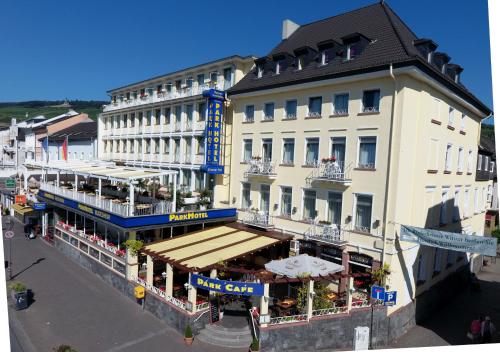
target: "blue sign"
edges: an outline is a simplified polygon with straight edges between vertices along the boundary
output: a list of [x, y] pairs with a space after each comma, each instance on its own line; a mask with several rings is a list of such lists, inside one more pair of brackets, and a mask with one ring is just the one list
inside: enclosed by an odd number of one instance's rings
[[43, 202], [38, 202], [40, 203], [34, 203], [33, 205], [33, 209], [36, 210], [45, 210], [47, 205], [47, 204]]
[[397, 292], [395, 291], [387, 291], [386, 293], [385, 291], [384, 304], [384, 305], [389, 306], [391, 306], [396, 304]]
[[385, 290], [383, 287], [377, 286], [372, 286], [371, 289], [371, 298], [379, 300], [384, 300], [385, 298]]
[[225, 98], [224, 92], [212, 89], [203, 92], [204, 96], [208, 97], [207, 111], [208, 110], [205, 134], [206, 147], [205, 148], [205, 163], [202, 165], [201, 170], [209, 174], [224, 174], [224, 166], [222, 165], [221, 154], [222, 131], [223, 117], [223, 110]]
[[39, 190], [37, 196], [45, 200], [63, 205], [67, 207], [72, 208], [105, 220], [122, 227], [129, 228], [144, 226], [189, 222], [201, 222], [204, 220], [228, 218], [234, 218], [237, 214], [235, 208], [212, 209], [203, 211], [193, 211], [189, 212], [142, 216], [124, 217], [110, 213], [106, 211], [89, 206], [70, 199], [65, 198], [54, 194]]
[[195, 274], [191, 274], [191, 279], [190, 284], [195, 287], [211, 291], [216, 292], [227, 294], [237, 295], [252, 296], [263, 296], [264, 292], [264, 285], [259, 283], [242, 282], [221, 280], [207, 277], [201, 275]]

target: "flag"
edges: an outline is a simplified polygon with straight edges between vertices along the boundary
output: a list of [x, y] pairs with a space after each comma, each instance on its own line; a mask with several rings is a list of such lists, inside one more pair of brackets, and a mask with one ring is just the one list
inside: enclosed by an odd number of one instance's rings
[[67, 161], [68, 159], [68, 138], [67, 135], [62, 145], [62, 149], [63, 155], [62, 154], [63, 160]]

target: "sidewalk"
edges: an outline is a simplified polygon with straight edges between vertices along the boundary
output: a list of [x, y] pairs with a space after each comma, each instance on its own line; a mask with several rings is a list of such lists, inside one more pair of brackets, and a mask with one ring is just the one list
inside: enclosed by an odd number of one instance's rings
[[[61, 344], [68, 344], [76, 348], [78, 352], [113, 351], [169, 351], [176, 352], [191, 351], [198, 352], [207, 351], [212, 352], [225, 350], [214, 346], [204, 345], [197, 341], [190, 347], [184, 345], [183, 336], [149, 313], [144, 311], [131, 300], [123, 295], [90, 272], [79, 266], [39, 238], [34, 240], [26, 240], [23, 235], [21, 226], [16, 224], [15, 231], [16, 235], [12, 241], [13, 273], [15, 280], [25, 284], [34, 292], [34, 301], [27, 310], [17, 311], [9, 309], [9, 317], [12, 322], [11, 331], [25, 352], [31, 352], [29, 345], [35, 346], [35, 350], [46, 352]], [[4, 248], [8, 260], [8, 245], [4, 239]]]
[[493, 337], [493, 342], [500, 343], [500, 261], [497, 256], [496, 264], [491, 262], [490, 265], [483, 267], [483, 271], [478, 274], [481, 288], [481, 292], [473, 292], [467, 287], [452, 301], [450, 302], [439, 311], [436, 311], [433, 317], [429, 319], [422, 324], [413, 328], [406, 334], [386, 348], [424, 347], [469, 344], [472, 342], [465, 336], [469, 330], [471, 321], [475, 318], [481, 315], [485, 316], [489, 315], [497, 328], [496, 336]]

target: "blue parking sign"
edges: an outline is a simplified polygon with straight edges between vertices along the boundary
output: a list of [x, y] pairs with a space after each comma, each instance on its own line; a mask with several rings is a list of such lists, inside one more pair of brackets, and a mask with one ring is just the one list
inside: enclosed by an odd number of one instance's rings
[[387, 291], [386, 293], [385, 291], [384, 304], [384, 305], [389, 306], [391, 306], [396, 304], [397, 292], [395, 291]]
[[385, 298], [385, 290], [383, 287], [377, 286], [372, 286], [371, 289], [371, 298], [379, 300], [384, 300]]

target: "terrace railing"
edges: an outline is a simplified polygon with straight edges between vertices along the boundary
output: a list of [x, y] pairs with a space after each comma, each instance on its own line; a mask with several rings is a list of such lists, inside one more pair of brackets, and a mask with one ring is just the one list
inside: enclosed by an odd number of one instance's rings
[[252, 211], [248, 211], [250, 212], [244, 212], [243, 215], [242, 222], [247, 225], [259, 227], [268, 229], [269, 228], [273, 228], [274, 226], [274, 218], [270, 215], [268, 213], [262, 212]]
[[245, 173], [246, 176], [259, 176], [276, 177], [275, 162], [269, 160], [253, 159], [253, 158], [249, 160], [249, 164], [248, 168]]
[[124, 217], [150, 215], [158, 215], [170, 213], [172, 209], [172, 202], [162, 201], [156, 202], [149, 204], [135, 204], [134, 206], [133, 213], [130, 205], [114, 202], [110, 199], [105, 199], [101, 197], [80, 191], [75, 192], [74, 190], [61, 187], [45, 182], [40, 182], [40, 189], [58, 195], [95, 207]]
[[307, 240], [311, 240], [329, 243], [340, 245], [345, 244], [348, 240], [348, 236], [349, 232], [344, 228], [340, 228], [336, 225], [314, 224], [304, 233], [304, 238]]
[[269, 325], [274, 325], [285, 324], [290, 323], [308, 321], [307, 314], [298, 314], [300, 315], [295, 315], [278, 317], [274, 317], [270, 318], [270, 322]]
[[340, 183], [346, 185], [351, 185], [350, 172], [352, 168], [352, 164], [346, 164], [342, 161], [338, 162], [327, 161], [329, 162], [319, 162], [312, 165], [313, 169], [311, 173], [308, 177], [308, 181], [323, 181]]

